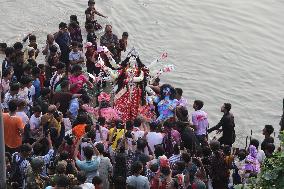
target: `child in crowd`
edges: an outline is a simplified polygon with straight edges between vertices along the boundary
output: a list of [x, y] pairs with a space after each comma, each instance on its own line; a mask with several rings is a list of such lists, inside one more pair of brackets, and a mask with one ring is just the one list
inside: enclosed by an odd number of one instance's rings
[[84, 56], [82, 52], [80, 51], [79, 50], [79, 46], [78, 42], [74, 41], [71, 43], [71, 47], [72, 51], [69, 54], [69, 60], [71, 65], [73, 65], [78, 64], [83, 65], [84, 61]]

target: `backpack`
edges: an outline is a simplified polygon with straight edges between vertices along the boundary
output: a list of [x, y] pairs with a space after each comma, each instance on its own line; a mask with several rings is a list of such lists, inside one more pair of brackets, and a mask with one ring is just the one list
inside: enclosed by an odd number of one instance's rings
[[[20, 167], [22, 162], [25, 160], [25, 159], [19, 156], [19, 154], [19, 153], [15, 154], [14, 154], [13, 158], [12, 158], [10, 174], [9, 175], [9, 179], [11, 183], [15, 182], [18, 183], [19, 186], [22, 186], [23, 184], [24, 176], [22, 172]], [[18, 161], [16, 161], [16, 157], [18, 156], [20, 157], [20, 160]]]

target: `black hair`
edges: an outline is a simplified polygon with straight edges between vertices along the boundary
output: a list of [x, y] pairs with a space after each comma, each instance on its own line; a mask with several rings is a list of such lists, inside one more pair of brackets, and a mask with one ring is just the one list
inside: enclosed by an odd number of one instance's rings
[[46, 87], [41, 90], [41, 95], [44, 97], [48, 95], [49, 93], [50, 95], [51, 90], [48, 88]]
[[36, 67], [33, 67], [32, 70], [32, 75], [36, 77], [38, 77], [40, 73], [41, 69], [40, 71], [40, 68]]
[[131, 131], [133, 128], [133, 124], [131, 120], [127, 120], [126, 123], [126, 129], [127, 131]]
[[23, 49], [23, 46], [21, 42], [16, 42], [16, 44], [15, 42], [13, 46], [15, 50], [19, 50]]
[[88, 3], [88, 5], [93, 4], [95, 4], [95, 1], [93, 0], [89, 0]]
[[32, 150], [32, 148], [30, 144], [25, 144], [27, 143], [23, 144], [20, 146], [20, 152], [22, 153], [27, 152], [31, 152]]
[[86, 30], [94, 29], [94, 25], [91, 23], [87, 23], [89, 24], [86, 24], [85, 29], [86, 27]]
[[[28, 71], [28, 72], [32, 70], [32, 65], [28, 64], [27, 64], [23, 66], [23, 71]], [[23, 77], [28, 77], [26, 76], [25, 76]]]
[[69, 80], [65, 79], [60, 83], [61, 88], [65, 88], [66, 87], [69, 85]]
[[59, 29], [66, 28], [67, 28], [67, 24], [63, 22], [62, 21], [59, 25]]
[[143, 169], [143, 164], [139, 161], [137, 161], [133, 163], [131, 167], [131, 170], [132, 174], [139, 174], [142, 169]]
[[256, 148], [257, 150], [259, 146], [259, 141], [256, 139], [251, 139], [250, 144], [251, 145], [255, 146]]
[[225, 145], [223, 148], [223, 151], [224, 155], [229, 156], [231, 153], [231, 147], [229, 145]]
[[239, 159], [240, 161], [241, 159], [241, 161], [245, 159], [247, 155], [247, 151], [244, 149], [240, 149], [237, 155]]
[[84, 182], [87, 180], [87, 176], [85, 172], [84, 171], [80, 171], [80, 173], [79, 171], [77, 175], [77, 179], [79, 183], [80, 184], [86, 183]]
[[272, 125], [265, 125], [265, 129], [268, 134], [271, 135], [274, 131], [274, 129]]
[[21, 84], [17, 83], [13, 82], [15, 83], [10, 84], [10, 91], [16, 91], [20, 89], [20, 85]]
[[91, 100], [91, 98], [86, 94], [84, 94], [80, 96], [80, 98], [83, 102], [85, 104], [89, 103]]
[[66, 63], [60, 62], [56, 65], [57, 70], [58, 69], [64, 69], [66, 67], [65, 64]]
[[94, 151], [92, 147], [91, 146], [87, 146], [83, 148], [84, 154], [87, 160], [90, 160], [94, 154]]
[[200, 100], [195, 100], [194, 103], [196, 105], [198, 110], [202, 109], [204, 104], [204, 102]]
[[115, 120], [115, 127], [118, 129], [123, 129], [123, 121], [118, 119], [119, 120]]
[[147, 142], [146, 139], [140, 138], [137, 140], [137, 149], [140, 150], [145, 150], [143, 149], [147, 146]]
[[184, 91], [180, 88], [175, 88], [177, 94], [181, 96], [182, 96], [183, 92]]
[[128, 32], [123, 32], [122, 36], [128, 37], [129, 36]]
[[105, 125], [106, 119], [103, 117], [98, 117], [98, 120], [97, 120], [100, 125]]
[[13, 54], [14, 50], [14, 48], [12, 47], [8, 47], [5, 49], [5, 53], [6, 57], [8, 57]]
[[65, 175], [59, 175], [56, 180], [56, 186], [59, 187], [68, 187], [70, 183], [69, 178]]
[[190, 154], [188, 153], [183, 153], [181, 154], [181, 158], [185, 163], [189, 163], [191, 160]]
[[166, 97], [165, 96], [163, 92], [164, 89], [169, 88], [170, 90], [170, 98], [169, 96], [170, 100], [171, 100], [175, 99], [176, 91], [175, 90], [171, 85], [167, 84], [163, 84], [160, 89], [160, 97], [161, 95], [160, 99], [162, 100]]
[[176, 164], [176, 168], [179, 173], [183, 172], [185, 168], [185, 162], [183, 161], [177, 161]]
[[34, 40], [36, 41], [36, 36], [34, 35], [30, 35], [29, 37], [29, 41]]
[[229, 103], [224, 103], [224, 108], [229, 112], [231, 109], [231, 104]]
[[77, 15], [70, 15], [70, 21], [73, 22], [74, 22], [78, 25], [79, 25], [78, 18], [77, 20]]
[[[87, 137], [91, 139], [91, 141], [95, 140], [96, 138], [96, 131], [93, 129], [89, 129], [91, 130], [87, 132]], [[86, 126], [85, 129], [87, 128]]]
[[71, 69], [71, 73], [75, 73], [75, 72], [83, 70], [82, 69], [82, 67], [80, 65], [76, 64], [74, 65], [73, 65]]
[[13, 72], [10, 71], [12, 70], [10, 69], [4, 69], [3, 72], [2, 77], [6, 77]]
[[7, 48], [7, 43], [0, 43], [0, 48], [4, 50]]
[[142, 123], [141, 119], [139, 118], [135, 118], [133, 122], [134, 127], [140, 127]]
[[173, 153], [176, 155], [180, 154], [180, 148], [178, 144], [175, 144], [173, 147]]
[[170, 175], [171, 171], [170, 167], [166, 166], [168, 167], [161, 167], [160, 170], [161, 173], [166, 176]]
[[94, 178], [93, 176], [92, 183], [94, 186], [96, 185], [99, 185], [103, 183], [103, 181], [99, 176], [95, 176]]
[[218, 141], [214, 141], [216, 140], [210, 142], [210, 147], [213, 152], [217, 152], [220, 148], [220, 142]]
[[87, 121], [87, 114], [83, 113], [82, 113], [78, 114], [78, 115], [76, 119], [76, 123], [79, 124], [85, 124]]
[[42, 111], [40, 106], [36, 105], [38, 106], [34, 106], [32, 109], [32, 110], [34, 113], [37, 112], [41, 112]]
[[104, 152], [104, 145], [101, 143], [97, 143], [96, 146], [97, 149], [100, 154], [103, 154]]
[[206, 157], [210, 156], [211, 152], [211, 150], [209, 146], [205, 146], [203, 147], [202, 148], [202, 152], [204, 157]]
[[17, 105], [18, 101], [15, 99], [10, 101], [9, 100], [8, 107], [9, 111], [11, 112], [15, 112], [17, 109]]
[[75, 47], [73, 46], [78, 47], [78, 45], [79, 45], [77, 41], [72, 41], [71, 44], [72, 47]]
[[156, 131], [157, 127], [157, 123], [156, 122], [152, 122], [149, 124], [150, 130], [151, 131]]
[[33, 151], [34, 155], [39, 156], [43, 153], [42, 152], [43, 147], [41, 143], [35, 143], [35, 145], [33, 147]]
[[157, 158], [164, 155], [165, 153], [165, 151], [162, 145], [155, 145], [154, 153], [156, 158]]
[[50, 52], [55, 53], [56, 53], [58, 49], [57, 46], [53, 45], [49, 47]]
[[164, 127], [171, 128], [173, 127], [173, 123], [167, 120], [167, 122], [166, 120], [163, 124]]

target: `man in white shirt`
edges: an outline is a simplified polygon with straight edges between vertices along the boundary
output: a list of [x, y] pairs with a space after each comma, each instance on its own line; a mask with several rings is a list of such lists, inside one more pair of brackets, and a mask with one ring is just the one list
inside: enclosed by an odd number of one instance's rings
[[155, 148], [155, 144], [156, 145], [162, 144], [163, 138], [164, 137], [163, 134], [156, 131], [157, 127], [158, 126], [154, 123], [150, 123], [150, 132], [148, 132], [147, 136], [146, 134], [146, 139], [148, 143], [148, 145], [152, 152], [154, 152]]
[[206, 138], [208, 126], [209, 126], [207, 114], [205, 111], [201, 110], [202, 109], [204, 104], [203, 101], [199, 100], [195, 100], [193, 106], [194, 110], [195, 110], [192, 114], [192, 119], [193, 127], [195, 131], [195, 134], [200, 144], [202, 144], [206, 143]]

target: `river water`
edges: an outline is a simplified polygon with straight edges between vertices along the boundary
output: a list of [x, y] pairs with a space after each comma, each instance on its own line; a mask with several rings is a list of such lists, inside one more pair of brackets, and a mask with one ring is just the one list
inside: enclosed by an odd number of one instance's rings
[[[251, 130], [253, 130], [253, 137], [262, 140], [261, 130], [265, 124], [271, 124], [279, 131], [279, 121], [282, 110], [284, 71], [284, 0], [183, 0], [96, 0], [96, 6], [98, 10], [109, 17], [108, 19], [99, 18], [99, 22], [105, 24], [109, 23], [113, 25], [114, 33], [120, 36], [124, 30], [130, 33], [129, 42], [129, 49], [133, 46], [139, 51], [142, 61], [146, 64], [158, 57], [164, 51], [168, 52], [168, 60], [163, 64], [174, 64], [176, 68], [174, 72], [165, 74], [162, 78], [163, 83], [169, 82], [176, 87], [181, 87], [184, 91], [184, 95], [192, 105], [193, 99], [202, 99], [205, 103], [204, 109], [208, 112], [210, 125], [215, 125], [221, 117], [220, 106], [225, 102], [231, 102], [236, 121], [237, 139], [238, 144], [244, 145], [246, 136], [250, 136]], [[84, 22], [84, 13], [88, 0], [0, 0], [1, 5], [0, 18], [0, 41], [11, 44], [32, 30], [38, 37], [38, 43], [43, 47], [46, 34], [56, 32], [60, 21], [68, 22], [70, 14], [77, 14], [82, 27]], [[39, 57], [40, 62], [44, 59]]]

